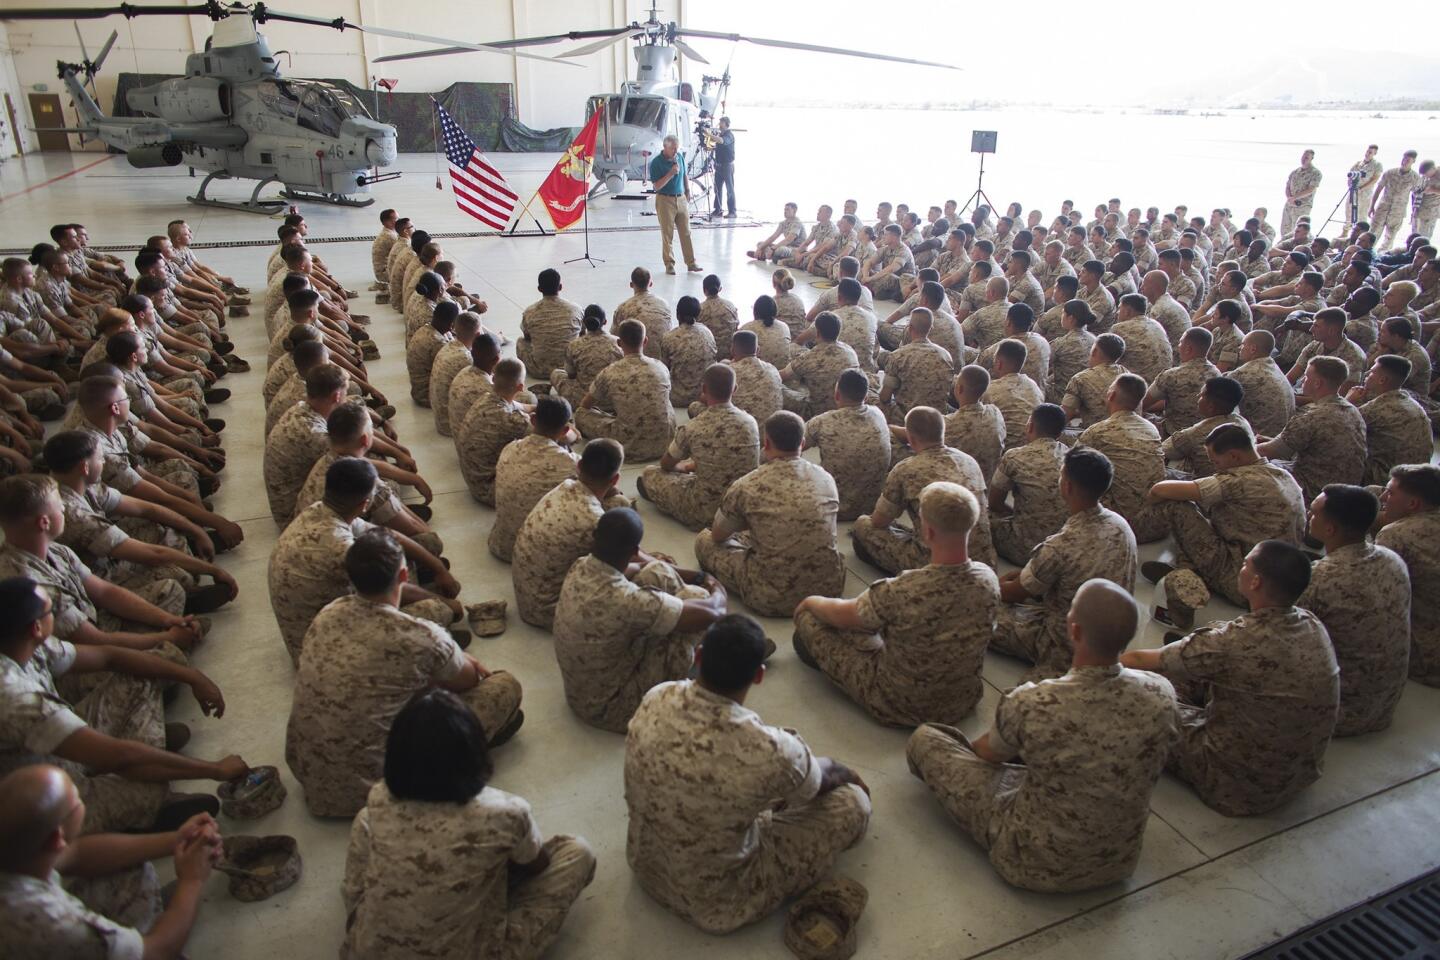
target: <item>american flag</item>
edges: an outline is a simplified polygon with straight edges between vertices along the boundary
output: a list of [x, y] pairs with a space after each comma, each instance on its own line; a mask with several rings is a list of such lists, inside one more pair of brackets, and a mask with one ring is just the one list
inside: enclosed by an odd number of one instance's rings
[[435, 103], [439, 116], [444, 147], [450, 166], [450, 179], [457, 206], [465, 213], [498, 230], [505, 228], [513, 215], [518, 199], [501, 174], [488, 161], [476, 144], [456, 123], [440, 103]]

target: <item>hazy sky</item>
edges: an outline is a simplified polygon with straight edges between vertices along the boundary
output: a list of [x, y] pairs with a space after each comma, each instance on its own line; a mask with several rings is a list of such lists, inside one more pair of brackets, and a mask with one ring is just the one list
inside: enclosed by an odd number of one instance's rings
[[[1102, 103], [1164, 102], [1196, 96], [1269, 96], [1292, 91], [1299, 100], [1404, 95], [1440, 96], [1440, 70], [1432, 28], [1419, 28], [1425, 5], [1401, 4], [1399, 10], [1418, 29], [1385, 29], [1372, 17], [1355, 17], [1356, 4], [1322, 0], [1300, 6], [1266, 0], [1246, 4], [1243, 13], [1177, 2], [1095, 5], [1093, 14], [1081, 14], [1082, 5], [1036, 0], [1024, 4], [827, 0], [824, 4], [715, 0], [686, 0], [687, 25], [757, 36], [868, 50], [964, 65], [965, 72], [874, 65], [870, 62], [736, 45], [734, 99], [804, 98], [899, 100], [1037, 99]], [[697, 49], [720, 68], [732, 45], [717, 41], [696, 41]], [[1108, 15], [1106, 9], [1124, 10], [1127, 16]]]

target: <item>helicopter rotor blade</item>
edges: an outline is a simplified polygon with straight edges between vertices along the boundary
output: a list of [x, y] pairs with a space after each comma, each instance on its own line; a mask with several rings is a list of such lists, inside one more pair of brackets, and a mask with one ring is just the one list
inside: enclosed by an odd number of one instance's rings
[[113, 7], [64, 8], [32, 8], [0, 9], [0, 21], [21, 20], [57, 20], [61, 19], [78, 20], [103, 19], [111, 16], [122, 15], [129, 19], [141, 16], [206, 16], [215, 19], [222, 19], [231, 14], [229, 10], [209, 4], [197, 5], [179, 4], [146, 6], [124, 3]]
[[[562, 34], [488, 42], [484, 46], [505, 49], [519, 47], [552, 44], [568, 40], [590, 39], [599, 36], [612, 37], [619, 33], [631, 32], [632, 28], [627, 26], [623, 28], [599, 30], [577, 31]], [[440, 49], [417, 51], [411, 53], [393, 54], [376, 58], [371, 62], [378, 63], [418, 59], [471, 52], [470, 46], [448, 46]]]
[[72, 23], [82, 55], [82, 60], [88, 62], [90, 59], [78, 22]]
[[[362, 33], [426, 43], [439, 44], [474, 52], [485, 52], [555, 63], [566, 63], [562, 60], [481, 43], [468, 43], [453, 39], [357, 24], [342, 18], [327, 18], [275, 10], [264, 5], [257, 4], [255, 11], [257, 23], [271, 20], [329, 27], [342, 31], [349, 29]], [[580, 66], [577, 64], [565, 64], [571, 66]]]
[[93, 70], [98, 73], [107, 57], [111, 51], [118, 38], [118, 31], [112, 31], [93, 64]]
[[682, 40], [677, 37], [672, 42], [677, 49], [688, 58], [702, 64], [709, 64], [710, 62]]
[[637, 32], [628, 26], [622, 33], [558, 54], [559, 57], [568, 58], [578, 58], [604, 49], [608, 47], [634, 37], [642, 36], [644, 32]]
[[763, 46], [853, 57], [954, 70], [964, 69], [950, 64], [901, 57], [857, 50], [786, 41], [775, 40], [687, 28], [677, 27], [675, 33], [682, 36], [699, 37], [736, 42], [745, 42]]

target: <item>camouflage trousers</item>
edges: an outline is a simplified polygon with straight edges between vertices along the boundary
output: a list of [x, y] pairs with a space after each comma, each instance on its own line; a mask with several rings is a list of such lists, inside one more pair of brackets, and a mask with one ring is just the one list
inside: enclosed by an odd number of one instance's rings
[[1176, 556], [1175, 567], [1192, 570], [1199, 575], [1211, 591], [1243, 609], [1249, 606], [1239, 592], [1238, 575], [1249, 547], [1244, 544], [1221, 539], [1208, 519], [1195, 503], [1170, 501], [1162, 506], [1175, 547]]
[[516, 357], [525, 365], [528, 376], [532, 379], [544, 379], [553, 381], [553, 369], [551, 363], [555, 358], [554, 354], [558, 353], [563, 363], [564, 349], [548, 351], [544, 354], [537, 354], [532, 341], [520, 336], [515, 342]]
[[743, 531], [721, 543], [715, 543], [707, 527], [697, 535], [694, 549], [700, 568], [720, 581], [726, 589], [761, 616], [791, 617], [799, 601], [810, 595], [839, 596], [844, 588], [845, 568], [838, 554], [817, 558], [806, 566], [781, 569], [767, 566], [754, 551], [749, 535]]
[[933, 706], [937, 699], [932, 690], [916, 689], [912, 701], [895, 696], [896, 688], [906, 685], [898, 676], [889, 675], [884, 656], [885, 642], [879, 634], [842, 630], [823, 623], [807, 609], [795, 615], [794, 643], [804, 647], [818, 665], [819, 670], [875, 720], [889, 726], [914, 727], [931, 717], [957, 721], [972, 712], [982, 693], [982, 684], [978, 677], [966, 683], [964, 689], [947, 690], [940, 715]]
[[784, 410], [795, 413], [804, 419], [808, 420], [828, 410], [833, 408], [833, 402], [824, 402], [813, 400], [810, 395], [808, 390], [802, 389], [797, 390], [787, 386], [782, 386], [782, 402]]
[[886, 351], [896, 351], [908, 341], [908, 320], [903, 320], [893, 323], [881, 322], [877, 328], [877, 341]]
[[26, 390], [20, 394], [28, 413], [37, 414], [48, 407], [53, 407], [61, 405], [59, 394], [52, 388], [44, 387]]
[[[163, 683], [105, 671], [83, 676], [94, 681], [84, 696], [74, 701], [76, 713], [94, 730], [115, 738], [137, 742], [162, 750], [165, 745]], [[145, 830], [152, 825], [169, 788], [164, 782], [135, 782], [115, 775], [86, 773], [78, 764], [64, 763], [87, 807], [82, 831], [87, 834], [125, 830]], [[167, 644], [168, 649], [156, 652], [174, 662], [187, 662], [179, 650]]]
[[692, 473], [666, 471], [656, 464], [645, 468], [641, 476], [643, 496], [654, 504], [659, 511], [672, 517], [690, 529], [697, 531], [708, 525], [714, 518], [714, 511], [722, 497]]
[[458, 695], [469, 706], [479, 721], [488, 739], [492, 739], [511, 722], [520, 709], [523, 692], [519, 681], [507, 671], [496, 670], [474, 687]]
[[194, 470], [185, 462], [178, 460], [165, 460], [146, 463], [145, 468], [163, 480], [180, 488], [188, 494], [198, 495], [199, 491], [198, 477]]
[[906, 753], [910, 771], [929, 787], [947, 813], [984, 849], [989, 851], [999, 826], [998, 819], [1025, 781], [1028, 772], [1023, 765], [990, 763], [975, 754], [968, 738], [956, 727], [927, 722], [915, 730], [907, 744]]
[[[325, 605], [293, 604], [271, 595], [272, 608], [285, 645], [294, 666], [298, 669], [305, 634], [314, 618]], [[416, 601], [399, 608], [404, 612], [416, 617], [431, 621], [447, 629], [457, 622], [458, 617], [446, 602], [436, 597]]]
[[901, 277], [894, 274], [872, 281], [868, 285], [875, 300], [888, 300], [900, 302], [901, 298]]
[[504, 941], [495, 956], [509, 960], [533, 960], [542, 956], [557, 937], [568, 911], [595, 876], [596, 857], [584, 838], [558, 835], [546, 840], [541, 850], [548, 855], [549, 865], [538, 875], [525, 879], [508, 891], [504, 922]]
[[1377, 209], [1371, 223], [1371, 229], [1377, 238], [1375, 249], [1377, 253], [1391, 250], [1404, 240], [1406, 223], [1410, 210], [1408, 194], [1403, 200], [1388, 202]]
[[990, 529], [992, 538], [997, 555], [1005, 560], [1022, 567], [1028, 562], [1030, 555], [1037, 545], [1060, 529], [1060, 524], [1055, 525], [1053, 529], [1045, 530], [1037, 529], [1033, 523], [1027, 522], [1025, 518], [1012, 515], [1008, 517], [992, 517]]
[[866, 515], [855, 520], [853, 529], [854, 551], [863, 560], [890, 574], [897, 574], [905, 570], [920, 568], [929, 563], [929, 550], [913, 530], [897, 524], [878, 526]]
[[993, 651], [1028, 661], [1036, 668], [1025, 676], [1026, 680], [1063, 676], [1070, 668], [1073, 653], [1066, 636], [1063, 616], [1053, 623], [1046, 607], [1038, 603], [1002, 603], [999, 609], [995, 631], [989, 648]]
[[557, 369], [550, 372], [549, 379], [552, 386], [552, 393], [557, 394], [567, 400], [571, 405], [572, 409], [579, 410], [581, 402], [587, 392], [587, 388], [578, 381], [569, 377], [563, 369]]
[[612, 413], [588, 407], [577, 406], [574, 412], [574, 423], [585, 439], [609, 438], [620, 442], [624, 448], [626, 464], [659, 459], [668, 448], [671, 437], [668, 433], [645, 437], [637, 436], [635, 430], [623, 423]]
[[124, 926], [146, 933], [150, 930], [163, 911], [160, 882], [153, 866], [147, 862], [135, 867], [99, 877], [69, 877], [64, 880], [64, 888], [84, 903], [90, 910]]
[[460, 465], [462, 476], [473, 499], [480, 503], [493, 508], [495, 504], [495, 481], [494, 464], [490, 464], [488, 469], [489, 475], [483, 475], [482, 468], [468, 465], [462, 456]]
[[1274, 809], [1290, 799], [1305, 784], [1293, 785], [1288, 790], [1273, 794], [1252, 780], [1252, 773], [1211, 748], [1206, 727], [1206, 707], [1181, 702], [1180, 707], [1180, 739], [1171, 750], [1166, 770], [1192, 787], [1206, 805], [1227, 816], [1248, 816]]
[[1296, 222], [1301, 217], [1310, 217], [1313, 204], [1313, 195], [1298, 203], [1287, 201], [1284, 205], [1281, 223], [1278, 234], [1278, 239], [1283, 240], [1292, 236]]

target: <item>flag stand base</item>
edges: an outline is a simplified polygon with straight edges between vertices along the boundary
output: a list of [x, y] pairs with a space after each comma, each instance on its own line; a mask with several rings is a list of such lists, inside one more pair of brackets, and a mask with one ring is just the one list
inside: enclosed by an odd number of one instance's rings
[[586, 202], [584, 212], [584, 226], [585, 252], [581, 257], [573, 258], [563, 261], [564, 265], [576, 262], [585, 261], [594, 268], [600, 263], [607, 262], [603, 259], [591, 256], [588, 241], [589, 236], [588, 225], [588, 202]]
[[[532, 213], [531, 218], [537, 229], [538, 233], [534, 234], [528, 233], [522, 236], [554, 236], [553, 232], [546, 230], [536, 217]], [[502, 235], [509, 237], [516, 236], [519, 223], [521, 222], [522, 217], [517, 217], [508, 229]]]

